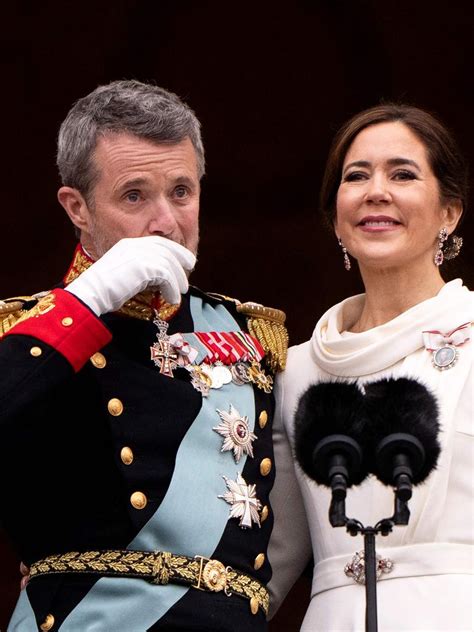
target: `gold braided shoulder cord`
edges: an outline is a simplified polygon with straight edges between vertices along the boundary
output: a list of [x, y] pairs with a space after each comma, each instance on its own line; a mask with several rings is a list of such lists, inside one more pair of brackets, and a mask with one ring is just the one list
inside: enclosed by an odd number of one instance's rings
[[247, 323], [250, 334], [257, 338], [268, 356], [267, 361], [270, 368], [273, 372], [281, 371], [285, 368], [288, 348], [288, 333], [284, 324], [286, 319], [286, 315], [283, 311], [273, 308], [266, 307], [256, 303], [247, 302], [237, 306], [237, 311], [247, 316]]

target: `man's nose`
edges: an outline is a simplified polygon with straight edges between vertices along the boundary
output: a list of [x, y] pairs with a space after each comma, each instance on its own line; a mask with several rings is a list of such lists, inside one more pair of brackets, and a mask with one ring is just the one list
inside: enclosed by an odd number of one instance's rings
[[177, 224], [174, 208], [170, 201], [163, 197], [154, 202], [150, 210], [150, 216], [148, 226], [149, 234], [169, 237], [173, 234]]

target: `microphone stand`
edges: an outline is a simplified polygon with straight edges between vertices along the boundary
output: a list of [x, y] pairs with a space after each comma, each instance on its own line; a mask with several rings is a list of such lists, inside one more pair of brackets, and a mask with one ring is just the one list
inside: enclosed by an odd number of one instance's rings
[[375, 545], [375, 538], [378, 533], [386, 537], [392, 530], [395, 525], [407, 525], [410, 513], [407, 503], [408, 497], [406, 484], [404, 480], [404, 486], [398, 486], [395, 490], [395, 502], [394, 515], [389, 518], [385, 518], [377, 522], [375, 526], [364, 526], [360, 521], [346, 517], [345, 504], [346, 491], [344, 483], [341, 479], [336, 480], [337, 474], [332, 480], [332, 496], [329, 511], [329, 520], [333, 527], [345, 526], [348, 533], [352, 536], [359, 534], [363, 535], [364, 539], [365, 594], [366, 598], [366, 609], [365, 628], [366, 632], [378, 632], [377, 605], [377, 565]]

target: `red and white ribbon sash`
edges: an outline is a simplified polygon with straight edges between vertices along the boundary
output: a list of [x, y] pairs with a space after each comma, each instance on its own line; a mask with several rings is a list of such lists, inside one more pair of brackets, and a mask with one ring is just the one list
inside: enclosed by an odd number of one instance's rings
[[204, 363], [211, 364], [217, 362], [221, 362], [228, 365], [234, 364], [239, 361], [259, 361], [264, 357], [265, 352], [258, 340], [245, 332], [238, 331], [234, 332], [195, 332], [193, 333], [207, 350], [207, 355], [204, 359]]
[[459, 326], [450, 332], [442, 332], [438, 330], [427, 330], [422, 332], [424, 345], [428, 351], [434, 351], [446, 345], [461, 346], [470, 339], [470, 329], [471, 323], [467, 322]]

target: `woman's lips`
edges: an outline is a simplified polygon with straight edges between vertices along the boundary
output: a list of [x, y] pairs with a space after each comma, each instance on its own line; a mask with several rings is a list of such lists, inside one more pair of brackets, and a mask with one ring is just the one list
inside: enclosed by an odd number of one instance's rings
[[386, 216], [366, 216], [358, 223], [358, 227], [362, 230], [366, 232], [374, 232], [391, 231], [395, 229], [402, 224], [393, 218]]

